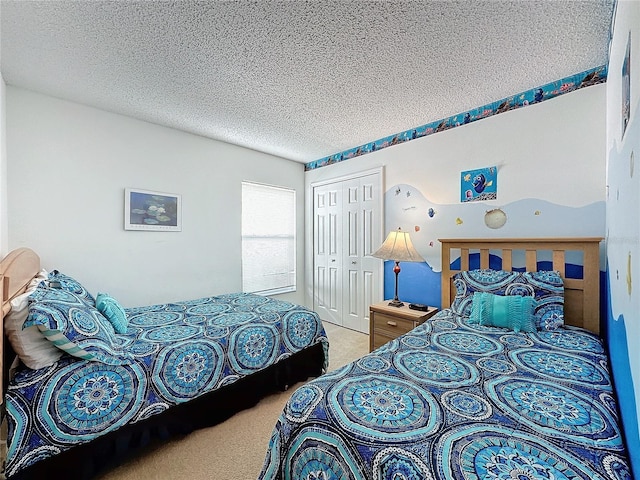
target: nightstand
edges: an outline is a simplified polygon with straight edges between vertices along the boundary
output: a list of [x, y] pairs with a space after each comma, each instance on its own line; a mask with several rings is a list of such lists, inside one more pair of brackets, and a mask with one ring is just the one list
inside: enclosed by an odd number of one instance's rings
[[389, 300], [370, 306], [370, 351], [374, 350], [386, 343], [411, 330], [436, 314], [438, 310], [436, 307], [429, 307], [429, 311], [422, 311], [409, 309], [408, 303], [401, 307], [388, 306]]

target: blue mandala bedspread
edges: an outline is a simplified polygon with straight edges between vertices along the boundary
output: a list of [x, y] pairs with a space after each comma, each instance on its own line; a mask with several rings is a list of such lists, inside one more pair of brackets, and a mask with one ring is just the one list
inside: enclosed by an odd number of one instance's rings
[[6, 396], [9, 439], [6, 472], [7, 477], [38, 461], [117, 429], [125, 424], [138, 422], [178, 404], [234, 382], [240, 378], [263, 369], [309, 346], [322, 342], [325, 352], [325, 371], [328, 360], [328, 343], [321, 321], [316, 313], [298, 305], [257, 295], [240, 293], [154, 306], [125, 309], [129, 322], [127, 333], [116, 336], [125, 353], [133, 355], [133, 361], [123, 365], [111, 365], [95, 361], [89, 361], [65, 355], [53, 366], [36, 370], [21, 369], [10, 384]]
[[631, 479], [630, 468], [621, 434], [606, 353], [599, 338], [585, 330], [571, 328], [525, 333], [472, 324], [447, 309], [439, 313], [429, 321], [359, 360], [315, 379], [296, 390], [285, 407], [273, 431], [260, 480], [401, 479], [405, 480], [434, 479]]

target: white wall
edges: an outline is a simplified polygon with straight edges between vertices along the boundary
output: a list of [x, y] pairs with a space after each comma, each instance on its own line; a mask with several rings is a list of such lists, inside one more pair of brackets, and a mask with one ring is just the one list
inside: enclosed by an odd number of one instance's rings
[[[524, 198], [542, 198], [561, 205], [579, 206], [605, 199], [605, 84], [599, 84], [572, 92], [538, 104], [528, 106], [387, 148], [335, 164], [306, 172], [306, 184], [376, 166], [385, 165], [387, 189], [398, 184], [410, 184], [425, 193], [431, 201], [443, 204], [460, 203], [460, 171], [497, 165], [499, 172], [498, 199], [487, 204], [500, 205]], [[566, 187], [571, 185], [579, 186], [579, 191]]]
[[[640, 4], [636, 1], [619, 1], [617, 5], [612, 43], [610, 51], [607, 86], [607, 171], [608, 193], [606, 214], [607, 218], [607, 252], [610, 308], [608, 322], [609, 348], [615, 370], [616, 388], [620, 396], [622, 416], [625, 422], [625, 432], [630, 449], [636, 477], [640, 476], [640, 357], [636, 348], [640, 335], [640, 219], [638, 215], [640, 208]], [[622, 137], [622, 68], [630, 35], [631, 40], [630, 57], [630, 120]]]
[[[7, 213], [7, 189], [6, 166], [6, 85], [2, 75], [0, 72], [0, 259], [8, 252], [8, 236]], [[0, 52], [2, 51], [0, 39]], [[1, 9], [0, 11], [0, 20], [1, 18]]]
[[6, 83], [0, 74], [0, 257], [3, 257], [8, 251], [8, 227], [7, 204], [7, 177], [6, 146]]
[[[252, 181], [294, 188], [298, 191], [298, 292], [279, 297], [303, 303], [304, 166], [298, 163], [96, 109], [7, 86], [8, 248], [27, 246], [40, 253], [44, 268], [56, 268], [77, 278], [92, 292], [107, 291], [127, 306], [161, 303], [241, 290], [241, 181]], [[183, 232], [153, 232], [125, 231], [123, 227], [124, 187], [131, 187], [182, 194]]]
[[[311, 201], [309, 189], [311, 183], [375, 167], [384, 167], [387, 200], [395, 198], [392, 191], [396, 185], [410, 186], [435, 206], [437, 222], [431, 223], [425, 212], [420, 213], [423, 227], [419, 233], [413, 233], [413, 226], [418, 225], [414, 210], [407, 210], [406, 225], [394, 218], [391, 203], [386, 201], [386, 224], [385, 231], [398, 226], [411, 231], [415, 246], [426, 260], [440, 258], [438, 238], [455, 237], [502, 237], [507, 229], [490, 230], [484, 224], [482, 218], [470, 218], [470, 215], [483, 215], [486, 210], [507, 206], [524, 199], [542, 200], [561, 207], [556, 208], [545, 204], [541, 215], [535, 217], [538, 227], [531, 236], [604, 236], [605, 166], [605, 84], [600, 84], [572, 92], [541, 103], [514, 110], [465, 125], [306, 172], [307, 202]], [[498, 199], [480, 204], [460, 204], [460, 172], [490, 166], [498, 166]], [[602, 203], [599, 215], [592, 216], [588, 225], [573, 225], [569, 207], [580, 207]], [[523, 236], [512, 232], [514, 224], [525, 225], [535, 221], [533, 216], [529, 218], [508, 218], [509, 236]], [[307, 246], [307, 284], [312, 286], [312, 249]], [[558, 231], [557, 216], [565, 216], [564, 231]], [[307, 221], [307, 242], [311, 242], [311, 224]], [[465, 223], [458, 225], [455, 221], [459, 215]], [[552, 222], [550, 213], [556, 213]]]

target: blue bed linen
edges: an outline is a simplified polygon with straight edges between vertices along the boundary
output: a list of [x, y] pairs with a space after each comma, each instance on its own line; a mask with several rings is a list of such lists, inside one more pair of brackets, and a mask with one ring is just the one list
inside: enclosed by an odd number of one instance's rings
[[286, 405], [273, 431], [260, 480], [289, 479], [303, 480], [320, 479], [525, 479], [631, 479], [630, 466], [623, 443], [606, 354], [598, 337], [582, 329], [565, 328], [531, 333], [516, 333], [506, 329], [469, 324], [450, 310], [444, 310], [419, 327], [354, 362], [311, 381], [295, 391]]
[[128, 423], [134, 423], [258, 371], [320, 341], [325, 349], [325, 371], [328, 363], [328, 341], [318, 314], [300, 306], [258, 295], [239, 293], [168, 304], [125, 309], [129, 322], [126, 334], [116, 335], [124, 350], [134, 355], [134, 361], [126, 365], [112, 365], [79, 359], [65, 355], [53, 366], [37, 370], [21, 369], [9, 385], [6, 397], [9, 436], [6, 475], [11, 476], [33, 463], [114, 430]]

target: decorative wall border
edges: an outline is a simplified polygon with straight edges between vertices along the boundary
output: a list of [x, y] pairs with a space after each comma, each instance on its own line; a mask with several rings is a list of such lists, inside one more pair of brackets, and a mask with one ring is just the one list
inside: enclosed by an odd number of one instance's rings
[[392, 146], [463, 125], [498, 114], [554, 98], [560, 95], [572, 92], [578, 89], [606, 82], [607, 76], [607, 66], [603, 65], [556, 81], [483, 106], [408, 130], [376, 140], [372, 142], [304, 164], [307, 171], [326, 166]]

